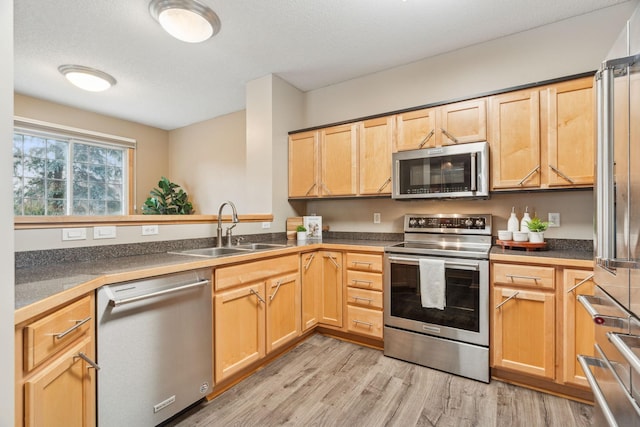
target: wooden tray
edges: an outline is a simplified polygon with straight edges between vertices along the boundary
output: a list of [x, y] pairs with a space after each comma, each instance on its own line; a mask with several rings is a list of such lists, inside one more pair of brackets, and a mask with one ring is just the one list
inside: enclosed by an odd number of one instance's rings
[[544, 250], [547, 246], [547, 242], [538, 243], [526, 242], [522, 242], [510, 240], [496, 240], [496, 244], [502, 246], [503, 250], [506, 248], [522, 248], [528, 251], [537, 250], [537, 249]]

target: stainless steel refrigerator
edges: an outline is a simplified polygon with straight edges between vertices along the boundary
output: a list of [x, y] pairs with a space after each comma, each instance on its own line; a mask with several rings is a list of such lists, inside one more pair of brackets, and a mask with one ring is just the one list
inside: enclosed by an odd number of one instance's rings
[[[595, 200], [595, 254], [594, 279], [596, 284], [594, 296], [580, 296], [579, 300], [595, 321], [595, 346], [593, 357], [579, 356], [580, 362], [594, 394], [595, 405], [593, 426], [640, 426], [640, 183], [640, 54], [640, 7], [632, 15], [596, 76], [598, 129]], [[589, 333], [578, 329], [577, 333]]]

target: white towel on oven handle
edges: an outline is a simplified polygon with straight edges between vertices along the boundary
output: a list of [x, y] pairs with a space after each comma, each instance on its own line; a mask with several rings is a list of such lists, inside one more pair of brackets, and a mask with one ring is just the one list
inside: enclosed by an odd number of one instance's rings
[[445, 260], [419, 258], [419, 272], [421, 300], [422, 307], [427, 308], [434, 308], [444, 310], [446, 304], [445, 283]]

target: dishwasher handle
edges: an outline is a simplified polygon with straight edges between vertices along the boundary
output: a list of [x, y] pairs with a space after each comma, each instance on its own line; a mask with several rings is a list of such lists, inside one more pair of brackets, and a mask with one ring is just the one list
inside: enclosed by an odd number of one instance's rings
[[127, 298], [121, 299], [109, 299], [109, 306], [116, 307], [130, 303], [168, 294], [178, 292], [189, 289], [197, 287], [204, 286], [210, 283], [209, 279], [174, 287], [158, 291]]

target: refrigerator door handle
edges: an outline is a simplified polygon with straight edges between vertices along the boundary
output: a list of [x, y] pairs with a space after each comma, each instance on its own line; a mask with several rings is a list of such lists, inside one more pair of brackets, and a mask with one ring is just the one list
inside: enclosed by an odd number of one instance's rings
[[606, 369], [608, 367], [599, 359], [582, 355], [578, 355], [578, 360], [584, 372], [586, 378], [593, 392], [595, 400], [602, 411], [607, 422], [610, 427], [619, 427], [605, 397], [594, 375], [589, 367], [594, 366]]
[[607, 332], [606, 335], [609, 340], [634, 370], [640, 374], [640, 359], [637, 357], [632, 349], [640, 349], [640, 336], [611, 332]]
[[[578, 295], [577, 299], [581, 303], [596, 325], [604, 325], [615, 328], [628, 330], [629, 324], [629, 318], [626, 312], [619, 307], [614, 301], [607, 301], [600, 297], [587, 295]], [[601, 314], [594, 306], [595, 305], [607, 306], [617, 308], [622, 314], [622, 316], [617, 316]]]

